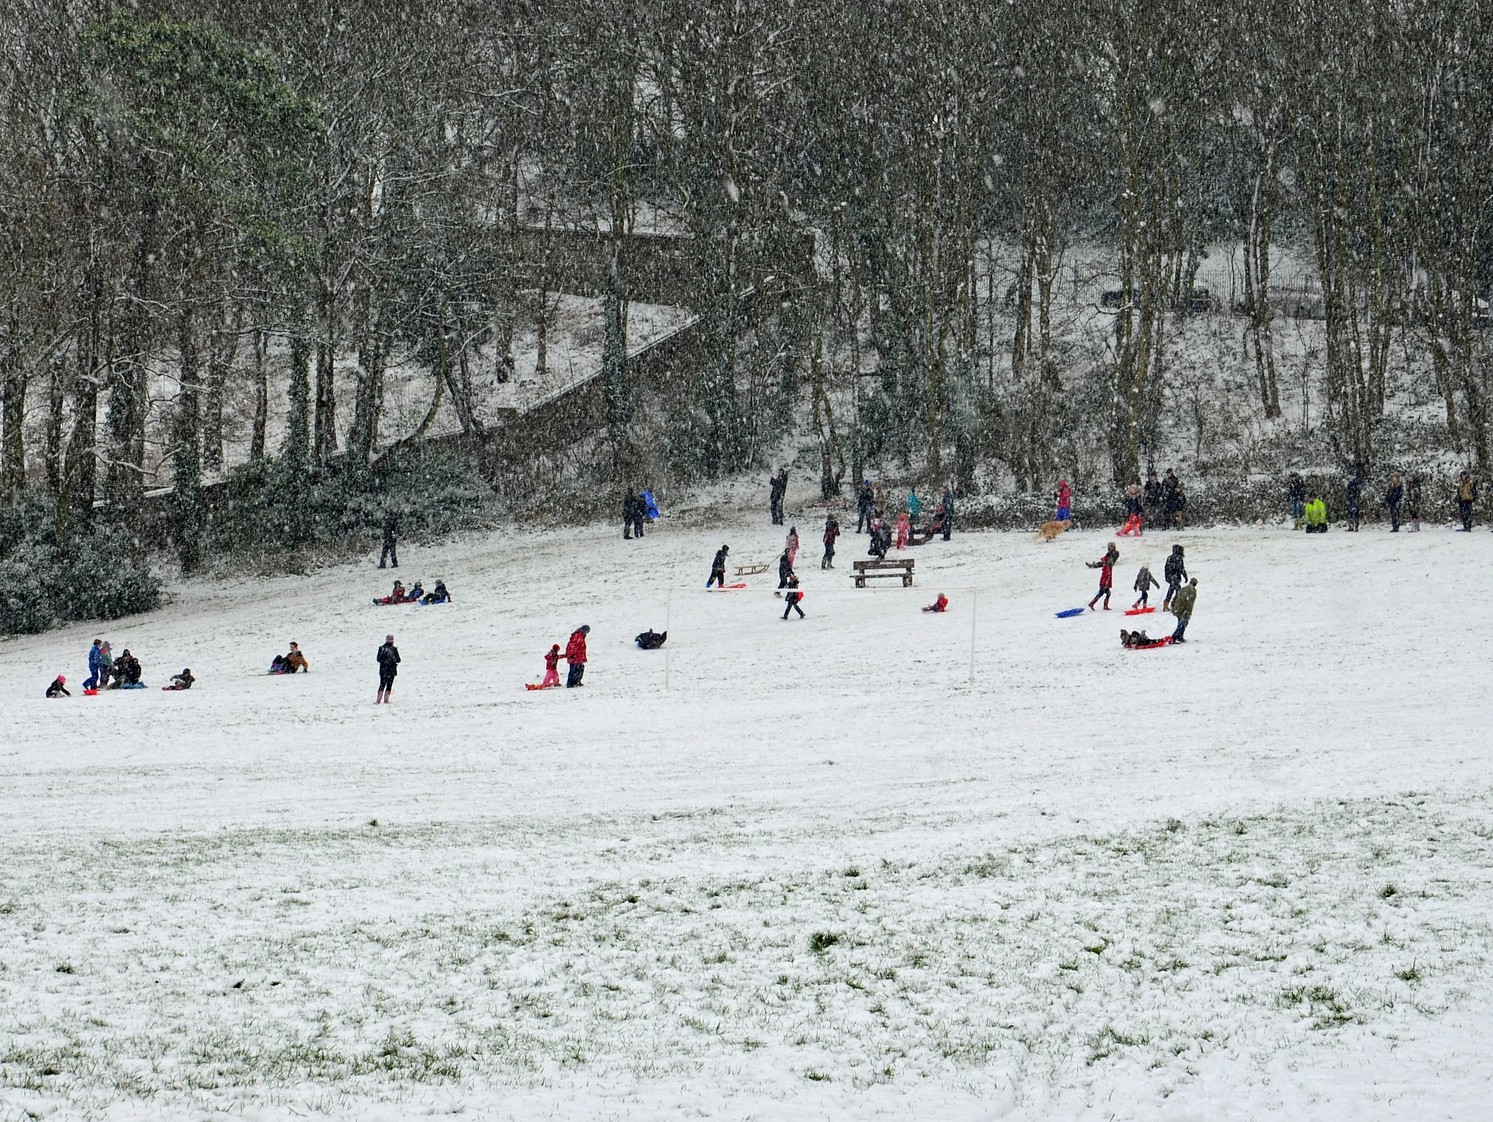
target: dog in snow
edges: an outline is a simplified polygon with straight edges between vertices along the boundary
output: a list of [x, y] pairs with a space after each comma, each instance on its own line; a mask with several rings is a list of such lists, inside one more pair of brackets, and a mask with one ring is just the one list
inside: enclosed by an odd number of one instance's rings
[[1070, 522], [1065, 520], [1063, 521], [1051, 521], [1044, 523], [1038, 532], [1038, 536], [1044, 541], [1050, 542], [1069, 528]]

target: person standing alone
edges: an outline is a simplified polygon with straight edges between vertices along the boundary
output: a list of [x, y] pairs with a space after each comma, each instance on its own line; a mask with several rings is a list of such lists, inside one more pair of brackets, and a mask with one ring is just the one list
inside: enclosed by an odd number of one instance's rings
[[386, 568], [386, 561], [394, 568], [398, 568], [397, 551], [397, 537], [399, 525], [397, 515], [391, 512], [386, 515], [383, 526], [382, 547], [379, 564], [379, 568]]
[[823, 536], [824, 550], [821, 565], [822, 570], [833, 568], [833, 560], [835, 553], [835, 544], [840, 532], [839, 524], [834, 515], [830, 513], [827, 517]]
[[583, 687], [583, 678], [587, 656], [586, 638], [590, 630], [589, 625], [583, 625], [572, 633], [567, 642], [565, 657], [569, 667], [566, 688]]
[[1400, 506], [1405, 493], [1399, 473], [1392, 473], [1385, 495], [1385, 504], [1389, 512], [1391, 520], [1391, 532], [1398, 532], [1400, 524]]
[[786, 467], [781, 467], [776, 475], [770, 479], [770, 509], [772, 525], [782, 525], [784, 521], [783, 509], [788, 479]]
[[375, 703], [388, 703], [391, 699], [392, 689], [401, 659], [392, 634], [388, 634], [383, 645], [379, 648], [376, 657], [379, 669], [379, 686]]

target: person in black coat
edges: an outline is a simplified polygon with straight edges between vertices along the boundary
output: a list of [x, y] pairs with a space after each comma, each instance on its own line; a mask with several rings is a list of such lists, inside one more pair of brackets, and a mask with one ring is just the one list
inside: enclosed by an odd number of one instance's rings
[[376, 659], [379, 669], [379, 685], [376, 702], [388, 703], [391, 699], [392, 689], [401, 659], [399, 652], [394, 643], [394, 635], [388, 634], [384, 643], [377, 651]]
[[1184, 551], [1182, 545], [1174, 545], [1171, 554], [1166, 560], [1164, 568], [1164, 575], [1167, 587], [1164, 596], [1163, 610], [1169, 610], [1172, 599], [1183, 583], [1188, 579], [1184, 559]]
[[780, 556], [778, 568], [780, 581], [776, 595], [781, 596], [781, 590], [789, 586], [789, 582], [794, 576], [791, 559], [786, 549]]
[[1179, 482], [1173, 470], [1170, 466], [1166, 470], [1161, 486], [1162, 529], [1174, 529], [1174, 515], [1180, 509], [1176, 501]]
[[865, 532], [870, 529], [873, 517], [875, 504], [873, 488], [867, 479], [863, 479], [859, 486], [857, 494], [857, 533]]
[[714, 556], [711, 569], [706, 588], [711, 588], [713, 584], [718, 584], [720, 588], [725, 588], [726, 580], [725, 568], [729, 549], [724, 543]]
[[788, 591], [786, 599], [786, 604], [782, 619], [787, 621], [790, 611], [796, 611], [800, 619], [804, 618], [804, 613], [799, 605], [802, 598], [802, 593], [798, 591], [799, 583], [797, 576], [790, 573], [788, 581]]
[[1400, 506], [1404, 496], [1404, 490], [1400, 474], [1392, 473], [1385, 495], [1385, 504], [1389, 512], [1391, 520], [1391, 532], [1398, 532], [1400, 523]]
[[784, 466], [770, 480], [770, 511], [772, 524], [779, 525], [784, 523], [783, 509], [788, 481], [788, 474]]
[[1304, 525], [1305, 511], [1305, 504], [1307, 495], [1305, 482], [1299, 473], [1293, 471], [1288, 478], [1288, 497], [1294, 529], [1299, 529]]
[[1163, 488], [1155, 470], [1151, 468], [1148, 472], [1147, 480], [1143, 488], [1144, 514], [1144, 520], [1154, 525], [1162, 522], [1163, 495]]
[[397, 539], [399, 523], [397, 515], [391, 512], [386, 515], [383, 526], [382, 548], [379, 564], [379, 568], [385, 568], [387, 561], [392, 568], [398, 568], [397, 551]]
[[641, 539], [644, 535], [643, 525], [647, 515], [646, 503], [636, 494], [629, 489], [624, 498], [622, 504], [622, 513], [625, 541], [634, 536]]
[[45, 698], [51, 699], [63, 696], [72, 696], [65, 686], [66, 679], [64, 675], [58, 675], [51, 684], [47, 687]]

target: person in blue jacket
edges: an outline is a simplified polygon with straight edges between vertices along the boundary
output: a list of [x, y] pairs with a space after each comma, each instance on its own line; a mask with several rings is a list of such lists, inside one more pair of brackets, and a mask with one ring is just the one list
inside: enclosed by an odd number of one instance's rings
[[98, 689], [100, 676], [103, 664], [102, 660], [103, 656], [102, 648], [103, 641], [96, 638], [88, 654], [88, 663], [89, 675], [84, 684], [84, 690]]

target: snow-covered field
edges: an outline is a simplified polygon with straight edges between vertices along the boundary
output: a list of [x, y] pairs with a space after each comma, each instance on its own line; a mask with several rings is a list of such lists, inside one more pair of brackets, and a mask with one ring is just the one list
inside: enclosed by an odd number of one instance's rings
[[[1171, 540], [1183, 541], [1201, 594], [1185, 648], [1122, 652], [1117, 611], [1058, 621], [1052, 612], [1086, 602], [1106, 535], [1075, 532], [1048, 546], [1016, 534], [965, 535], [917, 549], [918, 587], [848, 588], [859, 538], [844, 539], [836, 572], [819, 572], [816, 522], [802, 518], [807, 620], [784, 623], [767, 574], [742, 593], [703, 592], [711, 552], [728, 540], [735, 560], [775, 559], [781, 540], [764, 515], [706, 529], [670, 523], [630, 543], [611, 527], [403, 548], [403, 577], [446, 578], [454, 606], [372, 608], [388, 576], [367, 564], [297, 579], [179, 587], [174, 604], [150, 616], [0, 645], [0, 1118], [688, 1119], [1424, 1120], [1486, 1118], [1493, 1074], [1493, 814], [1490, 810], [1487, 533], [1293, 535], [1276, 527], [1121, 540], [1118, 604], [1142, 558], [1158, 567]], [[43, 702], [40, 692], [58, 670], [78, 685], [95, 634], [136, 651], [153, 686], [190, 664], [199, 687]], [[593, 627], [585, 690], [529, 694], [544, 651], [584, 621]], [[393, 630], [404, 658], [393, 705], [374, 708], [374, 649]], [[262, 670], [294, 638], [312, 660], [310, 675], [271, 680]], [[669, 621], [666, 652], [637, 652], [631, 636]], [[916, 610], [943, 589], [954, 605], [942, 618]]]

